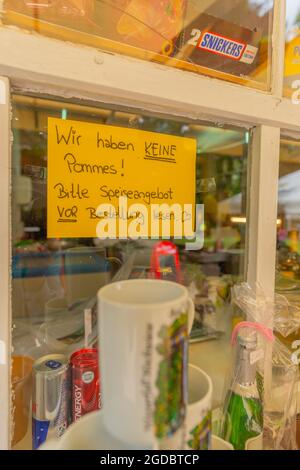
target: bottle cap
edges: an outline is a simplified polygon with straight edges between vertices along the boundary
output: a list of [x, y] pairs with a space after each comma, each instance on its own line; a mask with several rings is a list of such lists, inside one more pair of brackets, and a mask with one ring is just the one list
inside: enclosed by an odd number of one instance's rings
[[257, 333], [255, 329], [248, 327], [244, 327], [246, 328], [241, 328], [241, 329], [238, 334], [238, 341], [239, 345], [244, 347], [248, 349], [256, 349], [257, 345]]

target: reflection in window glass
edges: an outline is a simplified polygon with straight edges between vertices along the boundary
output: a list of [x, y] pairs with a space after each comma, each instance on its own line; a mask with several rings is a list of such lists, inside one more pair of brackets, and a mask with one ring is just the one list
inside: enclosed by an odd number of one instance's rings
[[[195, 303], [196, 315], [191, 337], [190, 360], [204, 369], [210, 374], [214, 383], [214, 405], [221, 401], [223, 376], [229, 356], [228, 341], [234, 319], [229, 306], [229, 293], [231, 284], [243, 279], [245, 246], [247, 159], [249, 133], [243, 130], [211, 126], [205, 123], [186, 122], [118, 109], [99, 108], [31, 97], [15, 95], [13, 99], [13, 163], [12, 258], [13, 352], [12, 385], [15, 391], [12, 418], [14, 425], [12, 446], [19, 449], [31, 447], [31, 411], [31, 399], [33, 403], [33, 413], [37, 412], [38, 398], [32, 397], [31, 365], [45, 354], [62, 354], [67, 357], [85, 346], [97, 346], [96, 293], [100, 287], [117, 279], [157, 277], [184, 283], [189, 289]], [[47, 202], [47, 117], [69, 119], [193, 138], [197, 141], [196, 201], [205, 205], [205, 244], [203, 249], [196, 251], [186, 251], [184, 242], [175, 239], [158, 246], [157, 241], [101, 240], [95, 238], [81, 239], [47, 239]], [[89, 317], [90, 333], [86, 336], [85, 310], [92, 312]]]
[[162, 0], [158, 1], [146, 0], [59, 0], [50, 1], [4, 0], [4, 24], [15, 24], [44, 34], [79, 43], [87, 44], [105, 50], [122, 53], [148, 60], [152, 60], [176, 67], [264, 89], [268, 88], [270, 64], [270, 42], [272, 27], [273, 0]]
[[[276, 289], [277, 293], [282, 294], [290, 301], [292, 305], [300, 306], [300, 198], [300, 141], [288, 139], [283, 137], [281, 141], [279, 177], [277, 236], [277, 258]], [[297, 330], [297, 324], [300, 324], [297, 316], [288, 318], [291, 327], [290, 329], [291, 333], [284, 337], [280, 336], [280, 339], [291, 349], [294, 342], [300, 339], [300, 328]]]
[[[295, 90], [292, 88], [299, 89], [300, 87], [296, 82], [293, 87], [293, 83], [300, 79], [300, 0], [287, 0], [286, 15], [286, 44], [285, 61], [284, 84], [284, 92], [285, 96], [290, 97]], [[299, 98], [299, 94], [297, 94], [297, 99]]]

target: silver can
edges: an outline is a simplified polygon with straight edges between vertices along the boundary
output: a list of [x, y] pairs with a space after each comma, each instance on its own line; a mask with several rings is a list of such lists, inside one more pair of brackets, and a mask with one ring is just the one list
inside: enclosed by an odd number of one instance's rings
[[67, 357], [61, 354], [50, 354], [40, 358], [34, 363], [33, 370], [33, 390], [32, 413], [32, 434], [33, 448], [36, 449], [51, 436], [60, 437], [68, 427], [69, 421], [69, 366]]

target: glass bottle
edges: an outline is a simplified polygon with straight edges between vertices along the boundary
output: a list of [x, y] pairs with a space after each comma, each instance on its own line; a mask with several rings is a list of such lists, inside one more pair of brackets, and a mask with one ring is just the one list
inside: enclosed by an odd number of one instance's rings
[[238, 333], [236, 363], [233, 384], [228, 394], [224, 408], [224, 419], [223, 438], [231, 443], [236, 450], [244, 450], [248, 439], [256, 437], [261, 434], [263, 427], [263, 409], [261, 400], [257, 385], [257, 381], [256, 377], [257, 373], [257, 332], [249, 328], [244, 328]]

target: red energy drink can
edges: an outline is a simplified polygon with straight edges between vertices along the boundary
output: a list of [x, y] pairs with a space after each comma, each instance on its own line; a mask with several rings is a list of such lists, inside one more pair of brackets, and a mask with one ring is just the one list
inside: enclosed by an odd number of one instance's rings
[[72, 382], [72, 422], [77, 421], [82, 416], [90, 412], [101, 408], [101, 402], [100, 385], [99, 370], [98, 349], [95, 348], [91, 349], [82, 349], [73, 353], [70, 359]]

